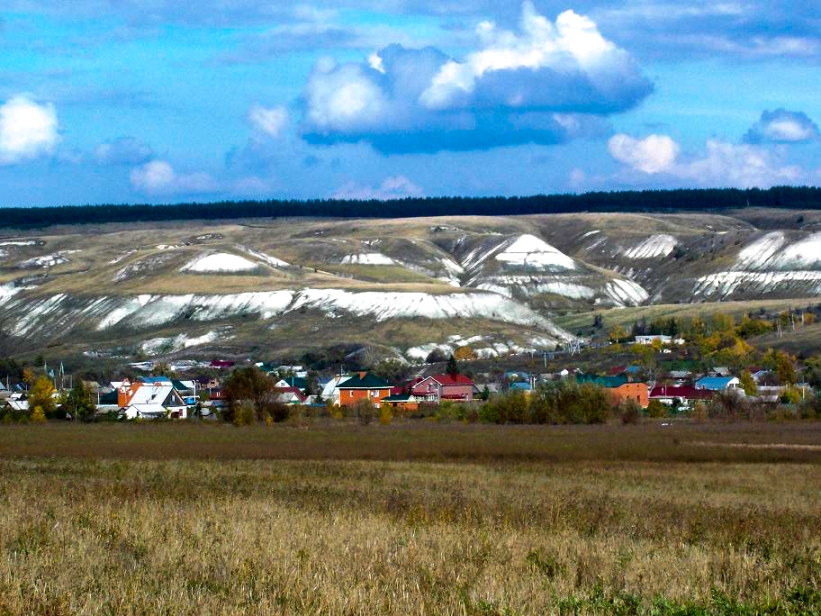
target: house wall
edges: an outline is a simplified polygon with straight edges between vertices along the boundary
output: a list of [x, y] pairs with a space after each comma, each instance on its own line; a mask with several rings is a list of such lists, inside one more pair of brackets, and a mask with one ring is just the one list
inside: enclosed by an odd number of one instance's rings
[[627, 383], [615, 388], [608, 389], [608, 393], [615, 406], [627, 400], [631, 400], [637, 402], [642, 408], [646, 408], [649, 404], [649, 392], [647, 384], [643, 383]]
[[389, 406], [396, 411], [400, 411], [406, 413], [415, 412], [419, 410], [419, 402], [388, 402], [386, 403], [382, 403]]
[[428, 379], [418, 384], [412, 389], [411, 393], [415, 396], [420, 398], [438, 401], [441, 396], [440, 385], [432, 379]]
[[340, 396], [339, 403], [343, 406], [352, 406], [361, 400], [371, 400], [375, 406], [379, 405], [382, 398], [390, 396], [390, 389], [371, 390], [367, 389], [340, 389]]
[[458, 385], [450, 385], [442, 386], [440, 396], [446, 399], [451, 399], [458, 397], [467, 401], [473, 400], [473, 395], [474, 389], [472, 385], [464, 385], [460, 384]]

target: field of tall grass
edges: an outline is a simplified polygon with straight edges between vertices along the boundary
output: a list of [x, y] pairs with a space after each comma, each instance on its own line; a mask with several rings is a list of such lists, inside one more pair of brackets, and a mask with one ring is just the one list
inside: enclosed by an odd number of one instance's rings
[[821, 424], [791, 423], [562, 427], [393, 424], [364, 426], [325, 424], [239, 428], [222, 425], [0, 425], [0, 614], [602, 614], [821, 614]]

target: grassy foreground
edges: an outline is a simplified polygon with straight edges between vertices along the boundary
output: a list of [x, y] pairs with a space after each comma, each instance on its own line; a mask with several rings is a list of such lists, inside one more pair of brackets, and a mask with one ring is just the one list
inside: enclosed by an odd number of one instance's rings
[[150, 425], [96, 425], [0, 426], [0, 614], [305, 614], [601, 614], [686, 614], [821, 613], [821, 425], [778, 424], [564, 427], [509, 427], [437, 425], [266, 427], [239, 429], [226, 426]]

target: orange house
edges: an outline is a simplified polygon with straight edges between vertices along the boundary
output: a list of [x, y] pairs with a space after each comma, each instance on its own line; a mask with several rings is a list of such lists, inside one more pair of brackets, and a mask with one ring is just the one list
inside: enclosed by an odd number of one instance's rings
[[647, 408], [649, 404], [649, 391], [646, 383], [636, 382], [629, 382], [618, 386], [606, 389], [615, 406], [627, 400], [632, 400], [636, 402], [643, 408]]
[[351, 377], [341, 383], [336, 387], [339, 391], [339, 404], [342, 406], [350, 406], [354, 405], [361, 400], [370, 400], [375, 407], [381, 406], [381, 401], [391, 395], [392, 385], [384, 380], [369, 373], [363, 372]]
[[383, 406], [384, 404], [396, 411], [401, 411], [407, 413], [415, 412], [419, 410], [419, 400], [414, 395], [408, 394], [395, 394], [382, 399]]
[[649, 390], [646, 383], [638, 382], [634, 382], [629, 378], [623, 375], [619, 376], [608, 376], [604, 377], [600, 376], [583, 374], [577, 374], [576, 378], [578, 383], [591, 383], [606, 389], [608, 395], [613, 405], [617, 405], [627, 400], [631, 400], [637, 402], [642, 408], [646, 408], [649, 404]]

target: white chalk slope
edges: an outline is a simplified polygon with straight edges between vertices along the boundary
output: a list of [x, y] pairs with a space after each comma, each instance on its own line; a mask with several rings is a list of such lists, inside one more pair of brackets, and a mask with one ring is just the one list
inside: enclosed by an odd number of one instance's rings
[[62, 294], [40, 299], [18, 297], [13, 289], [1, 288], [0, 303], [3, 313], [16, 315], [3, 324], [9, 334], [21, 337], [59, 332], [64, 333], [78, 326], [91, 326], [100, 332], [118, 326], [139, 330], [169, 325], [184, 317], [195, 322], [219, 321], [242, 316], [268, 320], [294, 312], [316, 311], [328, 318], [336, 318], [344, 315], [371, 318], [378, 322], [396, 318], [420, 318], [439, 319], [475, 318], [532, 327], [548, 333], [558, 340], [567, 340], [569, 335], [555, 326], [547, 319], [524, 305], [494, 293], [473, 292], [436, 295], [419, 292], [356, 292], [338, 289], [305, 289], [218, 295], [171, 295], [145, 294], [132, 297], [116, 297], [80, 298]]
[[708, 298], [725, 298], [737, 293], [761, 295], [794, 291], [798, 294], [821, 295], [821, 233], [815, 233], [791, 243], [785, 232], [775, 231], [766, 234], [749, 244], [740, 251], [732, 270], [722, 271], [700, 277], [695, 283], [694, 296]]

